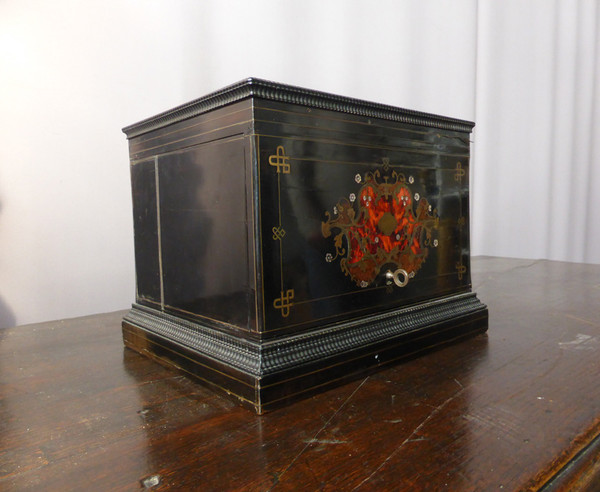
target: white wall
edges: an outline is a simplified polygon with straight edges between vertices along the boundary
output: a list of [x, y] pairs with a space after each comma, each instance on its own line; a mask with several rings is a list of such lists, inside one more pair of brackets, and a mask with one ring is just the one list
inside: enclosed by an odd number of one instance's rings
[[131, 208], [126, 140], [120, 130], [125, 124], [181, 102], [182, 71], [181, 36], [181, 13], [152, 2], [100, 2], [3, 0], [0, 8], [0, 327], [124, 308], [131, 302], [134, 291], [134, 279]]
[[195, 98], [206, 88], [217, 88], [249, 76], [253, 76], [371, 100], [470, 119], [474, 117], [476, 14], [476, 0], [448, 1], [349, 0], [245, 1], [217, 0], [208, 2], [189, 2], [186, 6], [183, 53], [185, 61], [182, 77], [185, 98]]
[[549, 2], [545, 0], [479, 1], [476, 106], [476, 131], [474, 136], [473, 229], [473, 251], [480, 254], [600, 263], [600, 192], [600, 1], [590, 0]]
[[[600, 261], [597, 256], [548, 249], [549, 228], [536, 230], [538, 220], [545, 220], [552, 187], [545, 163], [555, 154], [549, 146], [560, 127], [545, 127], [547, 98], [560, 102], [559, 114], [569, 110], [572, 99], [562, 99], [560, 81], [549, 89], [546, 76], [558, 42], [546, 40], [562, 17], [548, 14], [545, 1], [409, 0], [205, 0], [53, 0], [1, 0], [0, 5], [0, 327], [127, 308], [134, 297], [134, 269], [127, 145], [120, 128], [246, 77], [255, 76], [409, 108], [478, 121], [474, 145], [474, 253]], [[598, 34], [597, 25], [586, 17], [577, 19], [586, 26], [576, 53]], [[533, 151], [527, 131], [545, 142], [544, 152]], [[587, 228], [594, 231], [594, 240], [582, 243], [597, 245], [600, 232], [588, 213]], [[589, 125], [584, 141], [598, 139], [597, 126]], [[555, 172], [566, 172], [570, 156], [566, 154]], [[497, 239], [508, 231], [520, 241]], [[582, 164], [597, 156], [597, 145], [592, 156], [580, 156]], [[579, 79], [598, 66], [590, 63]], [[566, 51], [560, 60], [567, 64], [571, 53]], [[503, 50], [503, 42], [513, 39], [509, 50]], [[596, 2], [578, 2], [590, 10]], [[536, 103], [533, 114], [527, 107], [532, 100]], [[529, 167], [533, 153], [538, 164]], [[598, 57], [598, 50], [584, 56]]]

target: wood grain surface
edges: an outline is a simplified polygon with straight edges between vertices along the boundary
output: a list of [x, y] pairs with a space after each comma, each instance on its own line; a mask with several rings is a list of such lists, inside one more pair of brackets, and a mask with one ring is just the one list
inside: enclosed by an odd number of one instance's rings
[[261, 417], [122, 346], [120, 324], [124, 311], [0, 330], [0, 490], [168, 490], [337, 490], [598, 490], [600, 442], [600, 266], [529, 260], [474, 258], [473, 263], [473, 288], [490, 309], [489, 332], [265, 415]]

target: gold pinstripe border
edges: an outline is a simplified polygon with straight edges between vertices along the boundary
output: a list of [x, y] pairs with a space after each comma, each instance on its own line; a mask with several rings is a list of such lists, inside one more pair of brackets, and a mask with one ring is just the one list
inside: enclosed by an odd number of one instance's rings
[[[144, 148], [140, 150], [134, 151], [134, 153], [142, 153], [149, 152], [153, 150], [158, 148], [172, 146], [172, 145], [192, 139], [218, 132], [219, 131], [249, 123], [251, 120], [244, 121], [229, 125], [214, 129], [209, 131], [196, 134], [176, 140], [171, 140], [163, 144], [148, 148]], [[236, 135], [244, 135], [243, 131], [235, 134], [224, 137], [222, 138], [227, 139]], [[208, 142], [202, 142], [196, 145], [200, 145], [206, 143], [211, 143], [210, 141]], [[177, 151], [182, 150], [182, 147], [178, 147]], [[157, 155], [164, 155], [162, 154], [154, 154]], [[190, 147], [195, 145], [193, 143]], [[166, 155], [169, 152], [165, 152]]]
[[[422, 151], [402, 147], [400, 148], [396, 146], [382, 146], [353, 143], [343, 140], [337, 140], [333, 139], [300, 137], [276, 135], [261, 133], [253, 133], [260, 137], [279, 139], [284, 139], [307, 142], [313, 142], [340, 145], [348, 147], [357, 147], [369, 149], [386, 150], [398, 153], [402, 152], [418, 154], [451, 157], [467, 159], [470, 157], [470, 153], [446, 153], [431, 151]], [[292, 156], [290, 156], [291, 161], [296, 159]]]
[[[153, 137], [142, 139], [141, 137], [148, 134], [142, 134], [137, 137], [133, 137], [132, 141], [139, 138], [140, 140], [137, 144], [139, 145], [147, 143], [158, 138], [164, 138], [165, 136], [177, 134], [178, 133], [203, 124], [211, 123], [216, 121], [233, 115], [242, 112], [246, 112], [250, 111], [251, 107], [245, 108], [223, 114], [223, 115], [212, 118], [204, 118], [200, 121], [194, 123], [171, 131], [162, 133]], [[198, 135], [202, 135], [211, 132], [205, 132]], [[229, 126], [221, 127], [222, 128], [226, 128]]]
[[[373, 120], [380, 121], [391, 121], [380, 118], [360, 115], [353, 115], [357, 118], [366, 118], [370, 121], [365, 122], [347, 118], [338, 118], [331, 116], [320, 115], [316, 116], [312, 114], [313, 108], [309, 108], [310, 112], [305, 113], [267, 107], [263, 106], [256, 107], [257, 111], [273, 112], [286, 114], [290, 114], [304, 118], [311, 118], [321, 120], [335, 121], [343, 123], [348, 123], [366, 126], [372, 128], [379, 128], [418, 134], [424, 135], [432, 133], [442, 136], [446, 138], [455, 139], [460, 137], [446, 133], [448, 130], [442, 129], [435, 127], [426, 127], [430, 130], [417, 130], [409, 128], [398, 127], [397, 125], [420, 126], [424, 126], [394, 120], [395, 125], [385, 125], [378, 123], [368, 122]], [[449, 130], [460, 134], [465, 134], [468, 142], [468, 136], [471, 132], [456, 130]], [[296, 123], [289, 123], [295, 126], [317, 128], [316, 126], [300, 125]], [[331, 114], [331, 110], [319, 108], [314, 108], [314, 110], [319, 110]], [[258, 121], [272, 123], [267, 120], [255, 119]], [[320, 129], [329, 130], [326, 128], [318, 128]], [[338, 130], [330, 130], [333, 131], [340, 131]]]

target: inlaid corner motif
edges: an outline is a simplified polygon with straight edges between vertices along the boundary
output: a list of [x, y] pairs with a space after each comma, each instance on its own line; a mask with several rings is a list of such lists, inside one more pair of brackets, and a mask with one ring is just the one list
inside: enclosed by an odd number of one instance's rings
[[437, 247], [439, 241], [434, 238], [434, 230], [439, 226], [439, 218], [427, 199], [412, 191], [411, 187], [414, 183], [414, 177], [391, 171], [384, 161], [383, 174], [379, 170], [355, 175], [355, 182], [360, 186], [356, 193], [351, 193], [348, 198], [341, 198], [333, 208], [333, 213], [325, 212], [327, 220], [322, 223], [322, 233], [325, 238], [332, 237], [336, 253], [327, 253], [325, 258], [326, 262], [333, 262], [340, 258], [340, 268], [357, 286], [365, 288], [372, 284], [385, 265], [387, 269], [394, 265], [395, 273], [387, 272], [388, 280], [393, 277], [395, 284], [402, 288], [414, 277], [429, 254], [429, 247]]
[[466, 176], [466, 171], [462, 166], [461, 162], [457, 162], [455, 170], [455, 174], [454, 178], [456, 182], [462, 183], [462, 179]]
[[269, 156], [269, 165], [275, 167], [277, 173], [289, 174], [291, 169], [290, 161], [290, 157], [285, 154], [285, 150], [283, 146], [277, 146], [276, 153]]
[[281, 316], [285, 318], [290, 314], [290, 309], [293, 305], [293, 301], [295, 293], [293, 289], [289, 289], [285, 291], [281, 291], [281, 296], [274, 300], [273, 304], [274, 308], [281, 310]]

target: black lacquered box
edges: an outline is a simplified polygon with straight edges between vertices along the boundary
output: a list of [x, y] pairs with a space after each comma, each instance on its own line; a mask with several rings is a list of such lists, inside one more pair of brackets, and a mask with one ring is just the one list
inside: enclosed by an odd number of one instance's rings
[[471, 290], [469, 236], [469, 139], [472, 123], [255, 79], [248, 79], [197, 100], [125, 128], [130, 150], [137, 286], [136, 301], [123, 323], [124, 344], [165, 364], [176, 367], [252, 406], [260, 413], [368, 373], [373, 370], [487, 329], [488, 312]]

